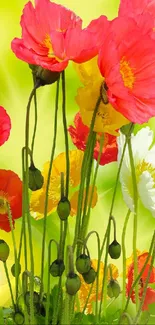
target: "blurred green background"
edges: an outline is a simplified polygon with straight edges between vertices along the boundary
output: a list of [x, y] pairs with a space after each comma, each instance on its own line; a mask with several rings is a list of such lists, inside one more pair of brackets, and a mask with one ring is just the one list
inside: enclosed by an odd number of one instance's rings
[[[0, 148], [0, 169], [12, 169], [21, 177], [21, 152], [24, 142], [24, 134], [25, 110], [29, 94], [32, 88], [32, 80], [31, 73], [27, 64], [17, 59], [11, 50], [10, 45], [12, 38], [21, 36], [20, 19], [23, 8], [27, 1], [21, 0], [7, 0], [1, 1], [0, 8], [0, 29], [1, 33], [0, 50], [0, 105], [4, 107], [10, 115], [12, 122], [12, 127], [10, 139], [5, 145]], [[49, 160], [52, 142], [54, 102], [55, 86], [47, 86], [38, 90], [38, 111], [39, 119], [35, 147], [35, 162], [37, 167], [41, 169], [44, 162]], [[99, 199], [96, 207], [93, 209], [90, 224], [90, 230], [97, 230], [102, 238], [103, 238], [107, 221], [117, 169], [117, 163], [112, 163], [99, 169], [98, 186]], [[109, 19], [116, 18], [119, 4], [119, 0], [81, 0], [77, 1], [71, 0], [55, 1], [62, 4], [75, 11], [77, 15], [82, 17], [85, 25], [102, 14], [106, 15]], [[155, 220], [149, 212], [144, 207], [140, 206], [139, 210], [138, 225], [138, 243], [137, 248], [142, 251], [148, 249], [153, 230], [155, 227]], [[73, 118], [78, 109], [74, 99], [78, 87], [80, 84], [71, 63], [66, 72], [67, 82], [67, 114], [68, 125], [73, 123]], [[118, 241], [121, 241], [121, 236], [124, 220], [127, 210], [122, 198], [120, 187], [119, 187], [115, 204], [114, 213], [117, 223]], [[35, 269], [36, 275], [40, 275], [40, 261], [39, 257], [41, 250], [41, 246], [42, 220], [38, 221], [33, 221], [34, 254], [38, 257], [35, 260]], [[6, 281], [2, 265], [0, 263], [0, 306], [8, 301], [8, 290], [6, 285]], [[48, 238], [58, 237], [59, 233], [59, 224], [55, 215], [48, 217]], [[59, 129], [57, 142], [56, 155], [64, 150], [64, 142], [63, 131], [61, 131], [61, 113], [59, 119]], [[132, 216], [129, 222], [127, 236], [127, 256], [131, 255], [132, 251], [132, 237], [131, 233], [133, 221]], [[89, 242], [89, 246], [92, 258], [97, 258], [97, 247], [94, 236]], [[11, 235], [0, 230], [0, 237], [6, 240], [12, 248]], [[21, 223], [21, 219], [16, 222], [15, 234], [18, 246]], [[13, 249], [11, 249], [10, 257], [8, 262], [9, 268], [13, 262]], [[74, 229], [74, 217], [70, 221], [71, 235], [73, 235]], [[152, 129], [155, 129], [155, 119], [153, 118], [149, 123]], [[119, 268], [120, 274], [122, 271], [121, 258], [116, 264]], [[33, 112], [31, 118], [31, 124], [33, 127]], [[74, 148], [70, 140], [70, 149]]]

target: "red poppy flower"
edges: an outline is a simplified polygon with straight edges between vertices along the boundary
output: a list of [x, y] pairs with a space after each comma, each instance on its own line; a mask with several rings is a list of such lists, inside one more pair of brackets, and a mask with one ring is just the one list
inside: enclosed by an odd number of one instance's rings
[[[85, 125], [83, 124], [80, 113], [76, 113], [74, 120], [75, 127], [71, 126], [69, 126], [68, 130], [69, 132], [73, 142], [77, 148], [85, 152], [87, 140], [89, 132], [89, 128]], [[116, 137], [107, 133], [104, 133], [104, 142], [100, 161], [100, 165], [104, 165], [113, 161], [116, 161], [117, 159], [118, 148], [117, 147]], [[99, 152], [100, 148], [100, 135], [102, 135], [98, 133], [97, 135], [97, 139], [96, 144], [94, 150], [94, 159], [98, 159]]]
[[143, 34], [149, 33], [153, 39], [155, 36], [154, 30], [155, 24], [155, 1], [145, 0], [121, 0], [119, 10], [119, 16], [132, 17], [133, 17], [139, 27], [140, 27]]
[[[96, 29], [93, 24], [82, 30], [82, 20], [71, 11], [60, 5], [49, 1], [50, 0], [35, 0], [35, 7], [33, 7], [32, 3], [28, 2], [25, 7], [21, 19], [22, 35], [22, 39], [15, 38], [12, 42], [11, 46], [13, 51], [18, 58], [30, 64], [37, 65], [52, 71], [62, 71], [67, 67], [69, 59], [79, 63], [84, 62], [94, 57], [97, 53], [96, 34], [95, 36]], [[107, 25], [107, 17], [102, 16], [101, 20]]]
[[[141, 124], [142, 123], [147, 122], [150, 117], [155, 116], [155, 94], [154, 90], [155, 74], [155, 41], [147, 34], [142, 34], [141, 30], [137, 25], [134, 19], [126, 17], [118, 17], [112, 21], [112, 22], [107, 35], [104, 40], [103, 45], [99, 53], [99, 67], [102, 74], [105, 79], [105, 82], [108, 89], [107, 93], [109, 101], [115, 109], [132, 122]], [[147, 17], [144, 17], [143, 24], [147, 23]]]
[[8, 140], [10, 133], [11, 125], [11, 121], [9, 116], [3, 107], [0, 106], [0, 146], [1, 146]]
[[11, 230], [10, 227], [8, 216], [7, 207], [7, 201], [9, 204], [11, 209], [12, 217], [13, 224], [14, 224], [14, 220], [20, 218], [22, 215], [22, 182], [18, 176], [17, 174], [12, 171], [8, 170], [2, 170], [1, 168], [0, 173], [0, 229], [2, 229], [8, 232]]
[[[144, 310], [148, 310], [148, 305], [154, 303], [155, 303], [155, 290], [149, 287], [147, 289], [145, 298], [144, 303], [142, 309]], [[139, 299], [141, 300], [143, 293], [145, 282], [148, 275], [148, 273], [150, 266], [151, 259], [150, 259], [143, 273], [139, 282]], [[128, 270], [127, 277], [128, 281], [127, 286], [127, 295], [129, 295], [130, 290], [133, 283], [134, 273], [134, 263], [132, 262], [129, 267]], [[146, 252], [147, 253], [143, 253], [138, 256], [138, 273], [140, 273], [148, 256], [148, 253]], [[150, 275], [149, 283], [155, 283], [155, 267], [153, 267], [153, 268]], [[132, 293], [131, 298], [134, 304], [135, 302], [135, 292], [133, 289]]]

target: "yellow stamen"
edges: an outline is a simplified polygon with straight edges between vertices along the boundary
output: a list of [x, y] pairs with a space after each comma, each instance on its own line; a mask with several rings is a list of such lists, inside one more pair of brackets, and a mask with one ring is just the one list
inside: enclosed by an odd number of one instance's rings
[[144, 171], [148, 171], [154, 180], [155, 183], [155, 168], [149, 163], [144, 160], [141, 162], [141, 163], [136, 166], [136, 175], [138, 180], [140, 176]]
[[135, 80], [134, 72], [133, 71], [133, 67], [132, 69], [129, 62], [125, 60], [125, 57], [123, 57], [120, 62], [120, 72], [122, 76], [123, 81], [125, 86], [126, 87], [130, 89], [133, 89], [134, 84]]
[[7, 200], [3, 197], [0, 196], [0, 214], [6, 214], [7, 212]]
[[47, 34], [46, 37], [43, 42], [43, 46], [44, 44], [47, 49], [48, 47], [48, 57], [51, 58], [55, 58], [58, 62], [62, 62], [63, 60], [55, 56], [54, 51], [53, 49], [51, 40], [50, 35]]

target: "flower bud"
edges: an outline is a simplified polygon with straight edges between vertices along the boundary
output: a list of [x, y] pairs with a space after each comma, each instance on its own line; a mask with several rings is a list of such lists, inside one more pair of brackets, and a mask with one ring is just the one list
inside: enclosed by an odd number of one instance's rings
[[110, 280], [108, 285], [107, 288], [107, 293], [110, 298], [114, 298], [113, 297], [117, 298], [119, 296], [120, 292], [120, 287], [118, 282], [117, 281], [112, 279], [113, 280]]
[[24, 322], [24, 315], [20, 312], [16, 312], [14, 315], [14, 322], [18, 325], [22, 325]]
[[[16, 276], [16, 266], [14, 263], [11, 268], [11, 272], [14, 277]], [[17, 267], [17, 274], [18, 276], [21, 272], [21, 266], [18, 262]]]
[[70, 214], [71, 206], [69, 200], [65, 197], [61, 199], [58, 204], [57, 208], [57, 212], [60, 219], [64, 221], [67, 219]]
[[81, 274], [86, 273], [90, 270], [91, 266], [91, 262], [89, 256], [86, 255], [86, 254], [82, 254], [77, 258], [76, 263], [76, 267], [77, 271]]
[[64, 263], [62, 259], [57, 259], [51, 264], [50, 269], [50, 271], [49, 269], [51, 275], [54, 277], [55, 277], [59, 276], [58, 277], [62, 275], [65, 269], [65, 267]]
[[39, 82], [39, 86], [37, 87], [47, 85], [49, 84], [52, 84], [58, 80], [60, 76], [60, 72], [52, 71], [45, 69], [40, 66], [29, 64], [30, 69], [32, 70], [33, 74], [35, 77], [37, 82]]
[[66, 284], [66, 290], [69, 295], [75, 295], [80, 288], [81, 284], [81, 281], [78, 275], [74, 273], [70, 272], [67, 277]]
[[131, 128], [132, 123], [128, 123], [130, 124], [127, 124], [121, 127], [120, 129], [121, 131], [125, 136], [128, 135]]
[[8, 258], [10, 251], [8, 244], [3, 240], [0, 240], [0, 261], [5, 262], [6, 262], [6, 261]]
[[82, 274], [84, 281], [88, 284], [90, 284], [94, 282], [96, 277], [96, 273], [94, 269], [91, 267], [89, 271], [86, 273]]
[[[39, 303], [40, 297], [38, 293], [34, 291], [33, 294], [33, 299], [34, 305]], [[28, 307], [30, 304], [30, 291], [27, 291], [24, 296], [25, 300], [25, 303]]]
[[112, 259], [118, 259], [120, 257], [121, 253], [121, 246], [115, 239], [109, 246], [109, 254]]
[[35, 191], [41, 189], [43, 185], [44, 181], [44, 179], [40, 171], [32, 164], [31, 165], [29, 168], [29, 188], [33, 191]]

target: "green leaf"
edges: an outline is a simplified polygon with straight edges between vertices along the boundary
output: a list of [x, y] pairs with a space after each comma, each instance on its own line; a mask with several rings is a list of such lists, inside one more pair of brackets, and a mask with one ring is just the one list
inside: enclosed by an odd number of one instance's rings
[[3, 313], [3, 309], [1, 307], [0, 310], [0, 324], [3, 325], [4, 323]]

